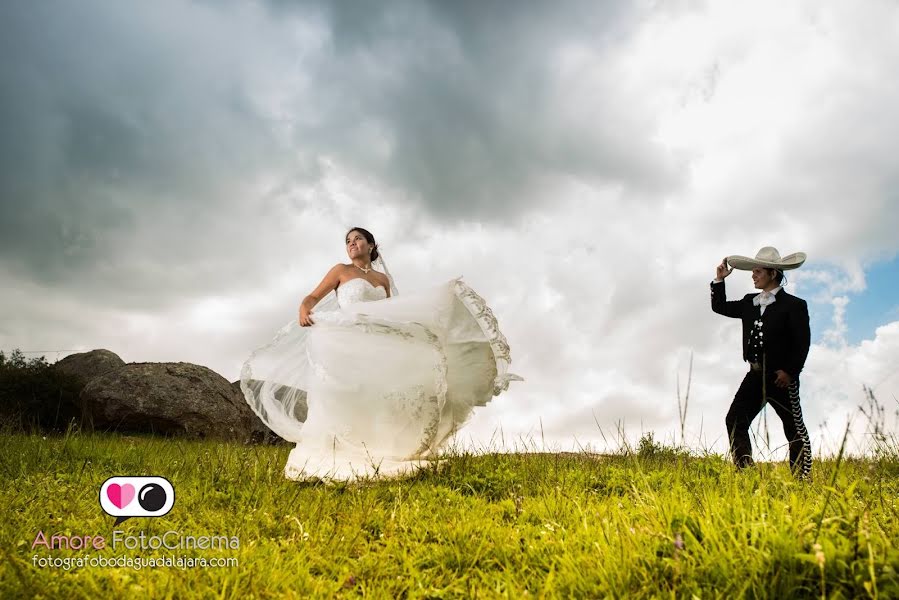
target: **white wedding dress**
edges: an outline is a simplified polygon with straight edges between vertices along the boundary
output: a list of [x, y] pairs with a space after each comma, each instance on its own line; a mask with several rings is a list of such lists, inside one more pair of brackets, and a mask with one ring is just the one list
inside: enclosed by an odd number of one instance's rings
[[468, 420], [475, 406], [483, 406], [520, 377], [506, 372], [510, 362], [509, 347], [492, 312], [481, 297], [459, 279], [417, 293], [386, 298], [386, 290], [358, 277], [341, 285], [312, 311], [313, 326], [303, 328], [295, 320], [283, 328], [272, 342], [254, 352], [242, 367], [241, 389], [256, 414], [279, 436], [298, 445], [290, 453], [284, 474], [291, 479], [353, 480], [366, 477], [388, 477], [409, 474], [435, 456], [440, 446]]

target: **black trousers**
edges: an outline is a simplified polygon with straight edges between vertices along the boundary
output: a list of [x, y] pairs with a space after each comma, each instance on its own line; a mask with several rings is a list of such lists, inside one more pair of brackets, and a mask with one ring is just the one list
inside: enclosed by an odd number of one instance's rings
[[766, 402], [772, 406], [781, 420], [786, 438], [789, 444], [790, 465], [794, 475], [803, 479], [810, 476], [812, 459], [810, 441], [803, 419], [800, 404], [798, 379], [794, 380], [787, 389], [778, 387], [774, 383], [776, 376], [773, 372], [763, 378], [762, 371], [751, 371], [747, 373], [736, 394], [726, 417], [726, 423], [733, 460], [738, 467], [744, 467], [752, 464], [752, 450], [749, 432], [752, 421], [760, 413]]

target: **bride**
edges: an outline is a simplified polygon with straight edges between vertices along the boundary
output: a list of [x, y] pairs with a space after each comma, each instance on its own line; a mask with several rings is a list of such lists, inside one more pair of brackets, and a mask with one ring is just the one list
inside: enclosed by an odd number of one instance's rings
[[270, 343], [252, 353], [241, 370], [241, 389], [254, 412], [279, 436], [297, 444], [289, 456], [284, 474], [291, 479], [353, 480], [367, 477], [404, 475], [425, 464], [467, 420], [476, 406], [483, 406], [520, 377], [506, 372], [510, 361], [509, 347], [492, 312], [481, 297], [459, 279], [412, 294], [400, 296], [371, 232], [354, 226], [344, 238], [350, 263], [336, 265], [300, 304], [299, 319], [284, 326]]

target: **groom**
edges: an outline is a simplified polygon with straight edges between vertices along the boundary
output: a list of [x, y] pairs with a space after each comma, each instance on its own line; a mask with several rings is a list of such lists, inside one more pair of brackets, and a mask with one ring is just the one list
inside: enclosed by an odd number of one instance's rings
[[[764, 247], [753, 258], [734, 256], [726, 257], [716, 269], [716, 278], [711, 285], [711, 307], [715, 313], [742, 320], [743, 357], [749, 364], [749, 369], [734, 397], [726, 418], [726, 423], [733, 460], [739, 468], [753, 465], [749, 432], [751, 423], [767, 402], [772, 406], [781, 420], [788, 443], [791, 469], [798, 478], [806, 479], [810, 476], [812, 458], [809, 438], [802, 416], [799, 394], [799, 375], [804, 365], [810, 346], [809, 316], [806, 302], [783, 291], [784, 271], [800, 267], [806, 259], [805, 253], [796, 253], [782, 258], [774, 247]], [[748, 294], [739, 300], [727, 301], [724, 280], [735, 269], [751, 271], [755, 288], [762, 290], [757, 294]]]

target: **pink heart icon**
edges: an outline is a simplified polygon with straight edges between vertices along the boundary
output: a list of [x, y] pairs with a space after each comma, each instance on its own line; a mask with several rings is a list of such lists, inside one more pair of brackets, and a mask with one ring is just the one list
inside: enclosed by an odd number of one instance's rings
[[117, 507], [121, 509], [128, 505], [133, 499], [135, 495], [135, 490], [132, 484], [127, 484], [121, 485], [114, 483], [107, 486], [107, 495], [110, 501]]

